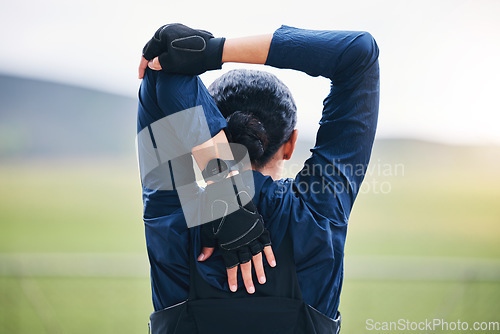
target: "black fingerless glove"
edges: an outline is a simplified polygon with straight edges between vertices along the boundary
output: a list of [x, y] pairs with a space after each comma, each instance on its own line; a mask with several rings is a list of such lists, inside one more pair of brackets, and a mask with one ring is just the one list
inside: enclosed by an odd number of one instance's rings
[[196, 30], [179, 23], [176, 23], [163, 26], [157, 30], [153, 37], [145, 46], [143, 50], [143, 57], [149, 61], [158, 56], [162, 71], [169, 73], [174, 73], [190, 75], [198, 75], [208, 70], [220, 69], [222, 66], [222, 55], [225, 38], [216, 38], [209, 32], [202, 30]]
[[205, 210], [206, 215], [214, 217], [221, 217], [208, 222], [201, 226], [201, 241], [202, 247], [212, 247], [219, 246], [226, 268], [231, 268], [241, 263], [251, 261], [252, 255], [256, 255], [262, 251], [265, 246], [271, 245], [269, 233], [264, 227], [263, 220], [249, 194], [244, 188], [236, 184], [240, 178], [239, 174], [209, 185], [205, 189]]

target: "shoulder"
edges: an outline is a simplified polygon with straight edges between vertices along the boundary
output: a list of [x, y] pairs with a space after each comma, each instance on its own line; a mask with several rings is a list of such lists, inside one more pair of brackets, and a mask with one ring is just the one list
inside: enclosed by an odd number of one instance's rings
[[254, 200], [261, 211], [270, 214], [276, 210], [280, 209], [284, 202], [289, 201], [288, 197], [292, 194], [291, 188], [294, 180], [289, 178], [285, 179], [273, 180], [270, 176], [264, 175], [257, 171], [253, 171], [253, 174], [255, 186], [255, 193]]
[[[307, 195], [316, 192], [302, 189], [296, 179], [289, 178], [277, 180], [254, 171], [254, 175], [256, 187], [256, 193], [254, 199], [259, 211], [265, 220], [274, 225], [278, 220], [280, 224], [294, 222], [308, 222], [315, 225], [321, 225], [324, 229], [327, 225], [344, 226], [347, 224], [347, 218], [340, 199], [327, 197], [321, 201], [322, 206], [328, 206], [330, 210], [318, 210], [317, 199]], [[286, 228], [282, 225], [281, 228]]]

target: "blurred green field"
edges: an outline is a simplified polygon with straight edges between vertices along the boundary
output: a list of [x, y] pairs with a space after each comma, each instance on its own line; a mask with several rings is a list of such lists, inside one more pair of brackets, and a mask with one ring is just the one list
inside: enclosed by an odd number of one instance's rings
[[103, 278], [73, 277], [0, 277], [1, 292], [0, 315], [0, 333], [7, 333], [147, 333], [147, 316], [152, 309], [150, 299], [150, 291], [148, 278], [131, 278], [125, 277]]
[[[364, 193], [359, 195], [351, 216], [345, 259], [346, 272], [340, 307], [343, 318], [342, 333], [370, 332], [365, 327], [365, 320], [396, 321], [403, 318], [412, 321], [440, 318], [450, 321], [500, 321], [500, 172], [495, 167], [500, 159], [498, 149], [484, 150], [447, 149], [429, 151], [428, 146], [395, 148], [386, 146], [375, 149], [372, 166], [383, 166], [366, 177]], [[141, 218], [142, 202], [135, 160], [101, 161], [27, 161], [3, 163], [0, 167], [0, 333], [146, 333], [147, 316], [152, 311], [143, 226]], [[298, 161], [308, 152], [299, 148]], [[116, 257], [123, 271], [111, 259]], [[398, 163], [405, 167], [396, 173]], [[393, 173], [386, 172], [389, 165]]]

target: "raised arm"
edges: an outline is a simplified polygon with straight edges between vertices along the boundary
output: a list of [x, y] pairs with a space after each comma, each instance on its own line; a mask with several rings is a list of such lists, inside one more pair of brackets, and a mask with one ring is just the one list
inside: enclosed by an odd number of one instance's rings
[[[324, 101], [320, 125], [311, 157], [306, 162], [304, 168], [296, 177], [297, 193], [318, 213], [331, 219], [333, 224], [346, 224], [353, 204], [367, 170], [376, 129], [379, 103], [379, 86], [378, 47], [372, 36], [368, 32], [350, 31], [314, 31], [283, 26], [274, 33], [266, 64], [280, 68], [296, 69], [312, 76], [322, 76], [331, 79], [331, 89]], [[308, 186], [300, 188], [300, 184]]]
[[[308, 30], [282, 26], [273, 34], [231, 39], [227, 39], [223, 47], [222, 62], [234, 62], [264, 64], [279, 68], [295, 69], [313, 76], [322, 76], [330, 79], [332, 83], [330, 93], [325, 99], [315, 146], [311, 150], [313, 154], [296, 178], [296, 184], [304, 187], [296, 189], [306, 202], [319, 213], [327, 217], [335, 217], [336, 223], [343, 224], [347, 223], [351, 209], [367, 170], [376, 129], [379, 101], [378, 45], [368, 32], [352, 31], [326, 31]], [[148, 64], [157, 71], [161, 68], [156, 58]], [[331, 205], [335, 201], [339, 205]]]
[[[191, 166], [191, 152], [202, 171], [210, 160], [217, 159], [231, 160], [232, 156], [224, 132], [220, 131], [225, 125], [225, 121], [200, 79], [195, 76], [170, 75], [148, 71], [142, 66], [143, 81], [139, 95], [140, 103], [138, 119], [138, 150], [145, 197], [145, 217], [155, 217], [168, 213], [169, 209], [158, 199], [167, 193], [161, 191], [176, 189], [187, 222], [195, 221], [196, 217], [189, 213], [198, 207], [193, 204], [191, 185], [194, 175]], [[229, 172], [228, 182], [207, 182], [203, 199], [203, 218], [207, 218], [209, 222], [202, 225], [202, 245], [212, 246], [219, 245], [228, 271], [228, 283], [232, 291], [236, 291], [238, 264], [241, 264], [242, 275], [248, 292], [252, 294], [255, 290], [252, 280], [251, 264], [249, 260], [253, 260], [260, 284], [265, 283], [265, 275], [263, 267], [261, 250], [263, 249], [269, 263], [274, 267], [275, 263], [268, 234], [257, 211], [248, 209], [254, 205], [253, 201], [239, 198], [241, 191], [231, 196], [222, 192], [229, 181], [237, 183], [238, 190], [242, 190], [238, 175]], [[168, 38], [186, 39], [182, 34], [186, 32], [196, 34], [200, 32], [177, 24], [162, 27], [158, 31], [166, 33]], [[236, 210], [222, 217], [217, 216], [211, 199], [217, 197], [218, 203], [223, 200], [218, 196], [224, 194], [228, 204]], [[209, 32], [204, 32], [192, 38], [199, 42], [202, 35], [207, 39], [202, 42], [213, 45]], [[204, 248], [198, 260], [204, 261], [211, 255], [213, 248]], [[149, 49], [161, 46], [161, 40], [156, 36], [148, 43]], [[217, 224], [222, 225], [215, 229], [210, 228]], [[224, 227], [219, 221], [223, 218]], [[188, 65], [190, 70], [197, 70]], [[243, 211], [242, 205], [248, 210]], [[216, 45], [221, 43], [219, 38]], [[226, 239], [232, 242], [227, 244]], [[232, 184], [230, 189], [234, 192]]]
[[[223, 48], [221, 63], [233, 62], [238, 63], [264, 64], [268, 56], [270, 46], [273, 35], [271, 34], [262, 35], [252, 36], [230, 39], [226, 39]], [[143, 56], [139, 68], [139, 78], [143, 78], [145, 69], [148, 65], [152, 70], [162, 70], [158, 56], [148, 62]]]

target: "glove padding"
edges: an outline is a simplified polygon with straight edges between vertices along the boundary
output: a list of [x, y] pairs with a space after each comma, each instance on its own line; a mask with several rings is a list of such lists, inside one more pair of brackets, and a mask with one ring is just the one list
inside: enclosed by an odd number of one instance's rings
[[162, 71], [169, 73], [174, 73], [190, 75], [198, 75], [203, 73], [208, 70], [219, 69], [222, 67], [222, 55], [225, 38], [216, 38], [209, 32], [202, 30], [196, 30], [178, 23], [164, 25], [158, 29], [151, 40], [146, 44], [143, 50], [143, 55], [145, 59], [149, 61], [158, 56]]
[[214, 217], [223, 217], [212, 220], [201, 226], [201, 243], [202, 247], [212, 247], [219, 246], [226, 268], [231, 268], [236, 266], [241, 263], [245, 263], [251, 260], [253, 255], [256, 255], [262, 251], [264, 247], [271, 245], [269, 233], [264, 227], [263, 221], [247, 191], [243, 189], [238, 190], [234, 181], [241, 176], [236, 175], [209, 185], [205, 189], [205, 210], [208, 215]]

